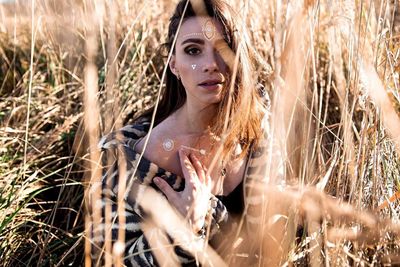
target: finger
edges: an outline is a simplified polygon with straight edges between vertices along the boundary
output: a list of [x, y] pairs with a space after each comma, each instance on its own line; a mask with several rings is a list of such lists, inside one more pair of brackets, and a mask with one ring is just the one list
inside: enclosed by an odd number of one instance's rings
[[181, 149], [182, 150], [179, 150], [180, 161], [183, 174], [185, 178], [185, 184], [188, 184], [190, 187], [195, 181], [195, 179], [198, 179], [197, 176], [196, 172], [186, 152]]
[[190, 155], [191, 162], [196, 172], [199, 179], [202, 183], [205, 183], [206, 177], [204, 167], [200, 160], [192, 153]]
[[192, 163], [195, 168], [198, 175], [200, 181], [204, 184], [208, 186], [211, 182], [211, 178], [210, 173], [208, 169], [202, 162], [200, 159], [198, 159], [200, 158], [193, 153], [189, 155], [192, 157], [193, 157], [192, 162]]
[[154, 177], [153, 180], [157, 187], [164, 193], [168, 200], [172, 202], [176, 200], [178, 195], [179, 194], [175, 191], [173, 189], [165, 180], [159, 177]]

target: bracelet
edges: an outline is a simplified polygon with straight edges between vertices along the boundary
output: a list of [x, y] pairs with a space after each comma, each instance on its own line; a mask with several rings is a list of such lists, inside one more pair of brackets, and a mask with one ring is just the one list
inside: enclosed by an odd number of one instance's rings
[[219, 199], [212, 195], [211, 195], [209, 199], [209, 203], [207, 213], [205, 216], [204, 223], [203, 227], [197, 232], [197, 235], [201, 238], [206, 238], [209, 230], [209, 235], [212, 236], [220, 230], [220, 227], [219, 222], [217, 218], [214, 218], [214, 216], [218, 216], [217, 211], [218, 203]]

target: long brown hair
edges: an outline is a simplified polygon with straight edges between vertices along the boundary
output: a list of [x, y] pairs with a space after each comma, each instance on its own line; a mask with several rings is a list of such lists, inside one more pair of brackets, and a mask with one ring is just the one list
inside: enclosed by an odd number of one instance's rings
[[[256, 76], [253, 67], [253, 60], [249, 53], [248, 45], [249, 47], [248, 35], [244, 27], [239, 27], [238, 23], [236, 19], [238, 16], [226, 2], [219, 0], [203, 0], [204, 4], [204, 10], [195, 10], [191, 2], [187, 3], [188, 0], [181, 0], [177, 5], [174, 13], [170, 19], [168, 31], [168, 39], [162, 46], [169, 52], [175, 53], [173, 45], [173, 41], [178, 30], [180, 20], [183, 16], [183, 22], [188, 18], [199, 16], [210, 16], [222, 24], [222, 34], [226, 43], [233, 55], [239, 54], [239, 62], [236, 71], [235, 81], [232, 81], [232, 64], [228, 64], [230, 71], [230, 76], [227, 81], [234, 82], [234, 89], [232, 94], [228, 94], [228, 88], [226, 88], [218, 107], [218, 113], [215, 120], [211, 126], [211, 130], [215, 135], [223, 137], [224, 147], [222, 154], [222, 159], [229, 159], [232, 155], [237, 143], [240, 142], [242, 151], [241, 156], [246, 155], [252, 142], [256, 143], [261, 136], [261, 121], [265, 111], [264, 106], [256, 86]], [[166, 85], [163, 89], [162, 95], [156, 112], [155, 121], [155, 125], [160, 123], [183, 105], [186, 100], [186, 93], [182, 84], [172, 72], [167, 64], [166, 66]], [[150, 118], [154, 110], [154, 106], [139, 116], [139, 118]], [[227, 116], [229, 120], [225, 130], [224, 123]], [[230, 96], [232, 104], [229, 107], [228, 103]], [[207, 14], [198, 14], [202, 12]]]

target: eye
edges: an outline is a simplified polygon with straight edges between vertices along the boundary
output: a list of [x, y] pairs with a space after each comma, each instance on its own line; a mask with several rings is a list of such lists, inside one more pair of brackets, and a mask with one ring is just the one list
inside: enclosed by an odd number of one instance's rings
[[195, 47], [187, 47], [189, 48], [185, 48], [185, 53], [189, 55], [197, 55], [201, 53], [201, 50], [199, 48]]

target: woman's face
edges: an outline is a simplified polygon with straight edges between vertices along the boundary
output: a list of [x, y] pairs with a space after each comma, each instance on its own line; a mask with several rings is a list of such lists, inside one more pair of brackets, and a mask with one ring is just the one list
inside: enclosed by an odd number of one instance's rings
[[179, 77], [187, 93], [187, 102], [196, 103], [204, 106], [219, 103], [222, 98], [223, 89], [226, 85], [226, 79], [228, 72], [228, 68], [216, 48], [219, 43], [223, 41], [221, 30], [222, 27], [220, 23], [209, 17], [192, 17], [187, 19], [182, 23], [176, 43], [175, 52], [170, 61], [170, 67], [173, 73]]

